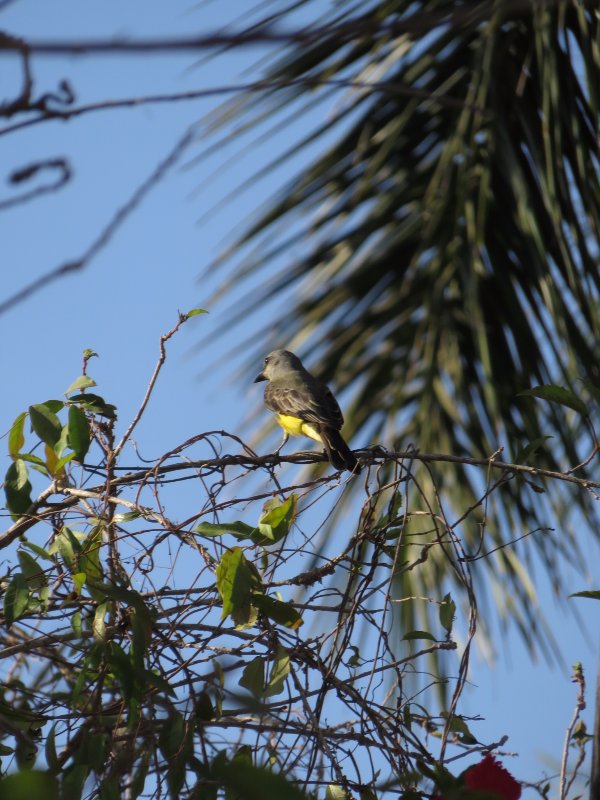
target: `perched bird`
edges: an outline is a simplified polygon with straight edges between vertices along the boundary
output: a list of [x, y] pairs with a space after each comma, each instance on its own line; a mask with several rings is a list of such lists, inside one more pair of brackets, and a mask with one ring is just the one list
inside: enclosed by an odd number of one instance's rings
[[323, 444], [329, 460], [336, 469], [346, 469], [358, 473], [360, 469], [356, 458], [340, 434], [343, 423], [343, 416], [337, 401], [328, 387], [309, 373], [296, 355], [286, 350], [281, 349], [271, 352], [264, 360], [264, 368], [253, 382], [270, 381], [264, 391], [265, 406], [276, 413], [278, 422], [284, 432], [284, 438], [277, 452], [283, 447], [290, 435], [305, 435]]

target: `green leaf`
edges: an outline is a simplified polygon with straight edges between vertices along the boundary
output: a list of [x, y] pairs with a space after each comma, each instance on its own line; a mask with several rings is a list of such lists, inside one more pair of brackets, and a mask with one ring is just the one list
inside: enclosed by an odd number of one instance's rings
[[87, 348], [83, 350], [83, 358], [87, 361], [88, 361], [93, 357], [99, 357], [97, 351], [96, 353], [93, 349]]
[[68, 424], [62, 427], [60, 436], [57, 442], [54, 446], [53, 449], [57, 456], [62, 456], [68, 444]]
[[202, 535], [211, 537], [215, 536], [219, 536], [231, 533], [241, 539], [252, 539], [252, 535], [256, 532], [256, 528], [252, 527], [241, 521], [235, 521], [231, 523], [219, 523], [201, 522], [192, 530]]
[[[92, 531], [84, 542], [80, 545], [79, 567], [80, 571], [85, 573], [89, 588], [96, 588], [97, 584], [102, 580], [103, 574], [100, 559], [100, 549], [102, 545], [102, 535], [103, 529], [101, 525], [97, 525]], [[100, 592], [101, 596], [105, 596], [104, 592]], [[102, 597], [95, 597], [99, 601]]]
[[143, 680], [140, 681], [142, 685], [146, 683], [157, 688], [166, 696], [176, 697], [176, 693], [174, 689], [166, 679], [155, 671], [151, 670], [136, 671], [136, 677], [143, 676]]
[[[253, 751], [249, 745], [242, 745], [236, 750], [231, 763], [234, 764], [243, 764], [252, 766], [253, 761], [252, 757]], [[234, 789], [230, 787], [225, 788], [224, 800], [243, 800], [243, 797]]]
[[43, 569], [31, 555], [20, 548], [17, 552], [20, 567], [30, 589], [38, 589], [48, 584]]
[[236, 547], [223, 554], [220, 564], [216, 567], [216, 577], [217, 589], [223, 601], [222, 620], [230, 615], [237, 626], [246, 627], [255, 623], [256, 614], [252, 607], [253, 594], [261, 590], [260, 578], [254, 567], [244, 557], [242, 548]]
[[72, 698], [73, 702], [77, 701], [87, 681], [97, 674], [97, 667], [105, 649], [103, 644], [94, 643], [88, 651], [85, 657], [72, 690]]
[[404, 635], [403, 640], [409, 641], [412, 640], [419, 640], [438, 641], [431, 633], [425, 631], [415, 630]]
[[84, 764], [75, 764], [67, 770], [62, 777], [62, 789], [61, 800], [80, 800], [82, 797], [84, 786], [89, 773], [89, 767]]
[[293, 606], [270, 596], [262, 594], [255, 594], [252, 600], [253, 603], [259, 611], [269, 618], [280, 624], [293, 630], [298, 629], [303, 623], [303, 619]]
[[196, 308], [189, 311], [186, 314], [182, 315], [187, 319], [194, 316], [202, 314], [206, 314], [210, 313], [206, 310], [200, 308]]
[[582, 382], [585, 387], [590, 394], [592, 398], [596, 405], [600, 408], [600, 387], [597, 386], [592, 382], [584, 378]]
[[54, 414], [58, 414], [64, 407], [64, 402], [60, 400], [51, 399], [46, 401], [41, 405], [46, 407], [50, 412]]
[[135, 672], [128, 654], [116, 642], [111, 641], [107, 650], [106, 658], [111, 670], [120, 683], [122, 694], [127, 703], [131, 704], [131, 701], [139, 698], [140, 694], [141, 683], [137, 681]]
[[456, 612], [456, 605], [452, 599], [450, 593], [445, 595], [439, 609], [439, 621], [449, 635], [451, 633], [454, 619]]
[[290, 659], [286, 650], [282, 647], [278, 645], [273, 666], [270, 673], [268, 682], [264, 697], [271, 697], [276, 696], [284, 691], [287, 677], [290, 671]]
[[60, 763], [59, 763], [56, 749], [55, 738], [56, 722], [51, 728], [47, 736], [45, 746], [45, 756], [50, 772], [57, 773], [60, 771]]
[[237, 792], [245, 800], [307, 800], [307, 796], [294, 784], [289, 781], [282, 775], [263, 768], [254, 766], [241, 760], [232, 760], [216, 757], [211, 766], [211, 775], [219, 781], [219, 785]]
[[15, 621], [20, 618], [27, 608], [29, 600], [29, 589], [25, 577], [21, 572], [15, 573], [6, 590], [4, 596], [4, 614], [6, 625], [9, 626]]
[[44, 445], [45, 460], [46, 458], [45, 464], [48, 474], [52, 476], [60, 476], [60, 469], [58, 466], [59, 459], [54, 448], [53, 448], [48, 445]]
[[148, 610], [144, 609], [145, 613], [141, 613], [134, 607], [131, 611], [131, 616], [132, 642], [130, 652], [131, 657], [134, 668], [139, 670], [143, 669], [146, 654], [151, 643], [152, 629], [152, 620]]
[[239, 685], [247, 689], [257, 699], [262, 699], [265, 686], [265, 660], [261, 656], [257, 656], [247, 664], [243, 671], [239, 681]]
[[193, 754], [193, 737], [194, 729], [192, 725], [187, 725], [182, 716], [175, 712], [170, 717], [163, 729], [159, 738], [159, 745], [169, 764], [169, 768], [166, 775], [169, 792], [172, 800], [178, 800], [182, 795], [181, 791], [185, 780], [187, 762]]
[[50, 594], [50, 586], [46, 585], [40, 588], [38, 592], [38, 597], [41, 609], [45, 612], [48, 610], [48, 605]]
[[[365, 788], [360, 791], [360, 800], [377, 800], [377, 796], [374, 790], [369, 788]], [[415, 794], [415, 798], [418, 798], [418, 800], [421, 800], [422, 796], [419, 792], [418, 794]], [[410, 800], [405, 794], [402, 800]]]
[[98, 605], [95, 611], [92, 626], [92, 630], [95, 640], [101, 642], [106, 642], [106, 624], [105, 617], [108, 610], [108, 602], [103, 602]]
[[131, 800], [136, 800], [142, 792], [143, 792], [151, 758], [151, 751], [143, 752], [139, 765], [132, 779], [129, 792], [130, 794]]
[[538, 437], [519, 450], [515, 457], [514, 463], [519, 464], [523, 464], [529, 457], [533, 455], [544, 445], [546, 441], [554, 437], [547, 435], [545, 436]]
[[57, 779], [48, 772], [29, 770], [24, 770], [4, 777], [0, 781], [0, 800], [59, 800], [59, 789]]
[[40, 458], [31, 453], [19, 453], [19, 460], [23, 460], [25, 462], [30, 463], [35, 466], [42, 467], [39, 471], [46, 475], [47, 471], [45, 467], [45, 462]]
[[580, 597], [585, 598], [596, 599], [600, 600], [600, 590], [592, 590], [588, 591], [582, 591], [575, 593], [569, 595], [569, 597]]
[[75, 457], [75, 453], [72, 452], [67, 454], [60, 458], [56, 461], [55, 468], [58, 474], [62, 473], [64, 470], [64, 466], [72, 461]]
[[13, 517], [17, 517], [27, 512], [30, 508], [32, 504], [31, 491], [32, 487], [28, 478], [29, 472], [25, 463], [21, 458], [17, 458], [8, 468], [5, 478], [4, 488], [7, 507]]
[[[464, 744], [476, 744], [477, 742], [463, 718], [457, 715], [453, 715], [450, 719], [449, 730], [455, 733], [459, 734], [460, 741]], [[447, 712], [442, 712], [440, 716], [448, 718]]]
[[54, 561], [51, 555], [48, 551], [36, 544], [25, 540], [23, 541], [21, 546], [30, 550], [37, 555], [42, 558], [49, 561]]
[[93, 379], [86, 375], [81, 375], [73, 382], [65, 392], [65, 395], [68, 395], [77, 390], [90, 388], [97, 385]]
[[287, 500], [281, 503], [276, 499], [269, 500], [264, 504], [263, 513], [259, 521], [258, 528], [259, 534], [252, 537], [255, 544], [263, 546], [278, 542], [288, 534], [296, 514], [297, 496], [293, 493]]
[[233, 762], [243, 763], [251, 765], [253, 762], [253, 748], [249, 745], [241, 745], [236, 751], [233, 757]]
[[22, 731], [30, 731], [39, 730], [44, 724], [45, 720], [26, 708], [16, 707], [12, 703], [8, 704], [0, 697], [0, 716], [4, 721], [8, 721], [12, 727]]
[[74, 632], [80, 637], [82, 633], [82, 617], [80, 611], [77, 611], [72, 614], [71, 619], [71, 626]]
[[34, 766], [38, 749], [32, 739], [21, 737], [16, 739], [15, 758], [17, 766], [20, 770], [29, 770]]
[[119, 524], [137, 519], [141, 517], [141, 513], [138, 511], [128, 511], [130, 512], [119, 513], [114, 515], [113, 521]]
[[8, 451], [11, 457], [15, 458], [19, 453], [25, 443], [24, 430], [24, 424], [27, 416], [27, 412], [23, 412], [18, 415], [10, 429], [8, 436]]
[[77, 760], [81, 763], [85, 763], [89, 767], [96, 772], [101, 772], [105, 766], [108, 755], [109, 746], [109, 737], [107, 733], [98, 731], [99, 732], [86, 731], [83, 738], [80, 742]]
[[79, 407], [71, 405], [69, 409], [68, 420], [68, 440], [77, 460], [82, 462], [89, 449], [91, 441], [91, 434], [89, 422], [84, 412]]
[[[15, 490], [20, 491], [26, 487], [29, 482], [29, 472], [27, 466], [22, 458], [18, 458], [13, 463], [7, 472], [7, 477], [6, 479], [11, 481], [11, 484]], [[11, 469], [13, 469], [14, 475], [12, 473], [10, 479], [8, 476]]]
[[168, 718], [164, 721], [159, 735], [158, 744], [163, 755], [167, 760], [171, 759], [179, 753], [185, 734], [185, 722], [183, 717], [178, 711], [172, 711]]
[[201, 522], [192, 530], [204, 536], [220, 536], [226, 534], [232, 534], [239, 540], [249, 540], [260, 546], [265, 546], [276, 543], [285, 537], [288, 533], [296, 514], [297, 496], [292, 494], [287, 500], [282, 503], [275, 499], [270, 500], [265, 503], [258, 525], [253, 527], [241, 521], [234, 521], [230, 523], [219, 523]]
[[120, 783], [119, 778], [115, 775], [107, 777], [103, 780], [99, 787], [98, 800], [122, 800], [122, 794], [120, 788]]
[[86, 580], [86, 576], [85, 572], [76, 572], [72, 574], [72, 580], [75, 587], [75, 590], [79, 596], [84, 585]]
[[349, 796], [342, 787], [333, 784], [329, 784], [326, 789], [325, 800], [349, 800]]
[[79, 541], [70, 529], [65, 526], [55, 540], [58, 550], [67, 569], [71, 572], [77, 570], [79, 555], [81, 552], [81, 546]]
[[108, 419], [116, 419], [116, 406], [106, 403], [102, 397], [96, 394], [86, 393], [72, 396], [69, 400], [70, 404], [75, 404], [85, 408], [88, 412], [102, 416]]
[[555, 385], [543, 385], [519, 392], [517, 396], [530, 396], [542, 399], [570, 408], [583, 416], [588, 416], [588, 411], [586, 405], [582, 402], [578, 396], [566, 388]]
[[203, 690], [198, 696], [196, 701], [195, 712], [196, 716], [202, 721], [209, 721], [215, 718], [215, 710], [210, 697], [207, 691]]
[[60, 421], [56, 415], [48, 408], [46, 404], [37, 404], [29, 407], [29, 414], [32, 427], [37, 436], [52, 449], [59, 440], [62, 432], [62, 426]]

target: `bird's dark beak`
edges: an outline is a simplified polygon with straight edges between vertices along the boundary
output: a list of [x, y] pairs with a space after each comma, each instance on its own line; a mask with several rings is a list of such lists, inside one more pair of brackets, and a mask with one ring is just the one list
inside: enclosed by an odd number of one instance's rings
[[254, 381], [254, 383], [255, 383], [267, 380], [267, 379], [263, 372], [259, 373], [261, 374], [258, 374]]

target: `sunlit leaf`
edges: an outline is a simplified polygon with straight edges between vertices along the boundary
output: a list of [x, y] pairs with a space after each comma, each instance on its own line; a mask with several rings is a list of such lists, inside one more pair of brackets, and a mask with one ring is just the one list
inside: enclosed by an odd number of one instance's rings
[[72, 572], [77, 568], [78, 560], [81, 549], [80, 543], [75, 535], [69, 528], [65, 526], [56, 538], [56, 546], [67, 568]]
[[81, 375], [73, 382], [65, 392], [65, 395], [68, 395], [77, 390], [85, 389], [90, 388], [97, 385], [93, 379], [86, 375]]
[[349, 796], [345, 790], [341, 786], [333, 784], [328, 784], [326, 788], [325, 796], [325, 800], [349, 800]]
[[23, 412], [18, 415], [9, 431], [8, 438], [8, 449], [9, 453], [13, 458], [17, 456], [25, 443], [24, 428], [25, 420], [27, 416], [27, 412]]
[[185, 314], [184, 315], [186, 319], [197, 315], [210, 313], [208, 311], [200, 308], [196, 308], [189, 311]]
[[106, 614], [108, 610], [108, 603], [104, 602], [99, 604], [95, 610], [92, 625], [93, 634], [96, 640], [102, 642], [106, 641]]
[[253, 624], [256, 618], [256, 613], [253, 607], [253, 595], [261, 590], [260, 579], [255, 569], [244, 557], [242, 548], [236, 547], [222, 555], [221, 561], [216, 570], [217, 588], [223, 602], [222, 620], [231, 615], [236, 625], [246, 626]]

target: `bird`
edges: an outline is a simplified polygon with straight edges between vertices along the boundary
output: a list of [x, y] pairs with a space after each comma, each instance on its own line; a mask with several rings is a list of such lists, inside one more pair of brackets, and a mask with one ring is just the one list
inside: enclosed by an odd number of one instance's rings
[[330, 389], [306, 370], [298, 356], [286, 349], [277, 349], [265, 356], [263, 369], [253, 382], [268, 381], [264, 394], [265, 405], [270, 410], [275, 412], [277, 421], [284, 431], [284, 438], [276, 452], [278, 453], [288, 440], [290, 435], [305, 435], [323, 444], [328, 458], [333, 467], [339, 470], [346, 469], [357, 474], [361, 471], [356, 457], [350, 449], [340, 433], [344, 420], [338, 403]]

